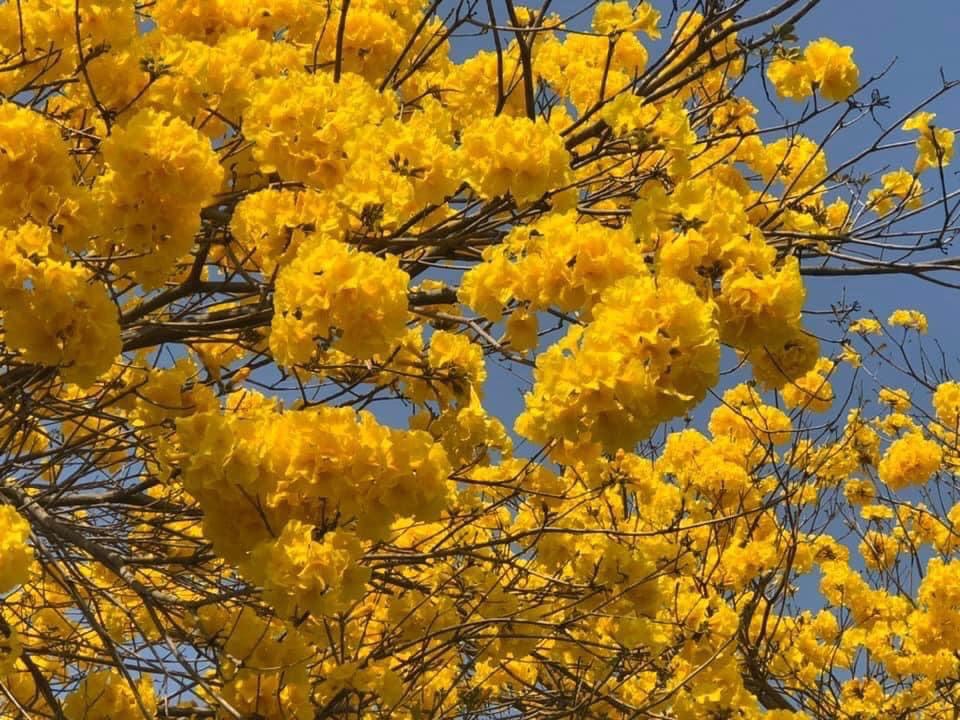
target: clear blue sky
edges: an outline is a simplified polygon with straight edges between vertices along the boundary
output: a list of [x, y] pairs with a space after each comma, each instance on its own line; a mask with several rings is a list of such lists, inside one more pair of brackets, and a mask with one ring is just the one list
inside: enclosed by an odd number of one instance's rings
[[[895, 59], [895, 64], [877, 86], [881, 94], [890, 98], [891, 108], [879, 114], [878, 119], [891, 121], [940, 86], [941, 67], [948, 80], [960, 78], [960, 55], [957, 51], [957, 27], [960, 20], [960, 1], [951, 0], [824, 0], [798, 29], [802, 42], [825, 35], [855, 48], [854, 56], [864, 78], [878, 73]], [[950, 356], [960, 355], [960, 338], [954, 336], [954, 317], [960, 306], [960, 291], [949, 290], [906, 276], [887, 276], [843, 281], [850, 297], [857, 299], [883, 317], [892, 309], [909, 305], [927, 312], [932, 334], [938, 336]], [[960, 128], [960, 89], [956, 89], [932, 106], [942, 126]], [[811, 306], [825, 306], [837, 295], [837, 279], [809, 283]], [[847, 152], [855, 146], [855, 133], [838, 143], [837, 149]], [[956, 185], [956, 159], [946, 180]], [[960, 282], [960, 272], [943, 278]], [[864, 169], [879, 169], [880, 163], [875, 163]], [[951, 254], [960, 255], [959, 246]], [[840, 158], [845, 152], [832, 153]]]

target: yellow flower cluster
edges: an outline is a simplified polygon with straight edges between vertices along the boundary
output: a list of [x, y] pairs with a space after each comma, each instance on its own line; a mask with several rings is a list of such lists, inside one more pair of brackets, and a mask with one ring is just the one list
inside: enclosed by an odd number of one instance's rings
[[204, 624], [222, 645], [222, 653], [238, 660], [225, 666], [223, 673], [225, 699], [238, 711], [250, 715], [258, 715], [269, 720], [307, 720], [313, 712], [310, 701], [310, 681], [307, 664], [310, 656], [309, 645], [293, 625], [258, 617], [250, 609], [244, 608], [238, 612], [225, 609], [208, 613]]
[[[730, 17], [718, 23], [707, 19], [702, 13], [694, 11], [683, 11], [677, 15], [672, 43], [676, 47], [669, 69], [690, 76], [690, 82], [677, 95], [702, 99], [715, 98], [724, 94], [724, 89], [732, 79], [740, 78], [744, 71], [744, 59], [737, 49], [738, 44], [737, 35], [733, 28], [734, 22]], [[705, 39], [711, 41], [710, 53], [699, 53], [698, 48]]]
[[587, 317], [603, 291], [622, 278], [646, 273], [647, 267], [643, 252], [628, 229], [615, 229], [593, 221], [578, 222], [575, 213], [548, 213], [533, 224], [515, 229], [502, 244], [484, 250], [484, 261], [465, 273], [459, 289], [459, 299], [484, 317], [495, 321], [500, 319], [504, 308], [512, 301], [520, 302], [534, 312], [556, 307], [566, 312], [583, 311]]
[[834, 363], [828, 359], [821, 358], [812, 370], [798, 378], [788, 383], [780, 390], [785, 403], [790, 409], [799, 407], [814, 412], [828, 412], [832, 406], [835, 398], [832, 386], [827, 378], [834, 368]]
[[493, 119], [478, 121], [464, 129], [461, 136], [461, 160], [470, 168], [467, 180], [480, 196], [490, 199], [510, 194], [517, 203], [523, 205], [538, 200], [549, 192], [555, 193], [564, 189], [573, 181], [570, 172], [570, 156], [559, 133], [544, 122], [535, 122], [528, 119], [501, 115]]
[[891, 444], [878, 465], [879, 476], [883, 482], [896, 491], [908, 486], [926, 483], [939, 468], [942, 460], [942, 451], [938, 443], [924, 437], [920, 432], [910, 432]]
[[61, 212], [69, 215], [76, 204], [72, 173], [67, 158], [68, 147], [63, 141], [56, 126], [36, 113], [8, 101], [0, 104], [0, 182], [0, 226], [11, 227], [28, 220], [43, 224], [56, 221]]
[[851, 333], [855, 333], [863, 335], [870, 335], [881, 334], [883, 330], [882, 324], [876, 318], [860, 318], [851, 323], [849, 329]]
[[336, 83], [329, 74], [298, 73], [278, 78], [265, 79], [258, 84], [244, 118], [244, 133], [255, 143], [254, 154], [264, 172], [278, 172], [285, 180], [305, 183], [321, 189], [330, 189], [343, 179], [351, 160], [349, 146], [353, 141], [361, 142], [364, 133], [392, 115], [395, 109], [388, 95], [379, 93], [359, 75], [346, 74]]
[[209, 140], [185, 122], [162, 112], [145, 110], [136, 114], [124, 126], [116, 128], [102, 146], [106, 172], [98, 178], [90, 195], [84, 198], [84, 212], [96, 233], [95, 242], [101, 253], [119, 255], [117, 262], [134, 273], [138, 280], [148, 287], [159, 285], [169, 273], [175, 261], [187, 253], [200, 226], [200, 210], [211, 203], [222, 182], [223, 170]]
[[718, 378], [720, 356], [714, 304], [701, 299], [689, 285], [667, 278], [656, 281], [649, 276], [627, 277], [605, 291], [589, 326], [571, 328], [566, 337], [538, 357], [533, 391], [526, 398], [526, 406], [516, 423], [517, 432], [538, 443], [558, 438], [581, 442], [596, 441], [612, 449], [629, 447], [648, 436], [659, 423], [679, 415], [701, 399]]
[[411, 419], [410, 428], [428, 430], [436, 440], [442, 444], [453, 466], [461, 466], [479, 458], [483, 460], [489, 459], [491, 450], [499, 452], [506, 458], [512, 454], [512, 443], [502, 423], [495, 417], [491, 417], [481, 404], [478, 392], [472, 391], [468, 402], [458, 407], [449, 407], [437, 417], [432, 417], [428, 411], [424, 410]]
[[783, 266], [764, 276], [756, 273], [741, 262], [724, 275], [718, 303], [724, 321], [722, 330], [724, 339], [734, 345], [750, 348], [762, 346], [768, 342], [773, 347], [791, 337], [800, 323], [800, 315], [805, 297], [805, 291], [797, 260], [791, 257]]
[[6, 593], [28, 580], [34, 558], [33, 549], [28, 543], [31, 533], [30, 525], [11, 505], [2, 505], [0, 509], [0, 592]]
[[82, 680], [78, 688], [67, 697], [64, 703], [63, 709], [66, 720], [135, 720], [152, 715], [158, 710], [153, 686], [148, 676], [143, 676], [139, 681], [129, 680], [114, 669], [92, 673]]
[[261, 543], [253, 549], [249, 564], [251, 576], [263, 585], [267, 601], [284, 617], [297, 617], [307, 610], [319, 617], [335, 614], [361, 598], [370, 575], [370, 569], [360, 565], [363, 549], [360, 541], [354, 533], [338, 529], [329, 531], [295, 520], [290, 520], [275, 540]]
[[121, 348], [117, 309], [103, 284], [95, 281], [84, 266], [72, 263], [58, 249], [49, 228], [27, 223], [14, 230], [0, 230], [0, 308], [4, 313], [5, 343], [20, 351], [26, 361], [61, 367], [64, 379], [83, 385], [90, 384], [113, 363]]
[[633, 6], [628, 2], [619, 2], [604, 0], [595, 7], [592, 23], [593, 28], [596, 32], [605, 34], [631, 32], [642, 32], [654, 39], [660, 38], [658, 23], [661, 17], [660, 12], [653, 7], [650, 2], [641, 2]]
[[[654, 32], [654, 11], [627, 8], [625, 3], [601, 3], [597, 8], [601, 15], [596, 20], [597, 34], [567, 33], [561, 37], [551, 34], [539, 38], [534, 46], [538, 73], [562, 96], [568, 99], [579, 114], [585, 112], [596, 103], [605, 77], [607, 97], [612, 97], [629, 86], [634, 77], [643, 71], [647, 64], [649, 52], [637, 35], [636, 30]], [[617, 26], [620, 22], [631, 24], [638, 22], [645, 26], [620, 32]], [[493, 75], [496, 79], [496, 54], [491, 53], [489, 58]], [[522, 95], [514, 113], [522, 114]]]
[[819, 341], [812, 335], [808, 334], [801, 328], [795, 328], [788, 338], [779, 343], [766, 343], [761, 347], [753, 349], [749, 354], [754, 377], [763, 388], [768, 389], [785, 387], [790, 381], [794, 381], [809, 372], [817, 363], [819, 352]]
[[212, 44], [218, 43], [222, 35], [238, 30], [252, 29], [267, 39], [285, 27], [294, 27], [308, 19], [308, 14], [298, 3], [287, 0], [270, 0], [259, 13], [255, 7], [242, 3], [235, 3], [225, 0], [174, 2], [170, 0], [159, 0], [150, 15], [164, 34], [177, 35]]
[[459, 173], [463, 160], [455, 146], [449, 111], [438, 102], [423, 101], [420, 108], [402, 120], [389, 119], [378, 126], [367, 125], [362, 134], [344, 148], [350, 166], [338, 191], [342, 196], [341, 203], [363, 218], [364, 209], [376, 208], [381, 218], [365, 222], [372, 227], [396, 228], [430, 206], [442, 206], [448, 197], [454, 194], [464, 179]]
[[751, 162], [767, 182], [778, 180], [790, 189], [799, 193], [811, 190], [822, 182], [828, 174], [827, 158], [821, 148], [812, 140], [801, 135], [776, 140], [764, 149], [762, 154]]
[[[204, 533], [224, 556], [238, 562], [248, 576], [266, 587], [275, 601], [288, 608], [282, 599], [286, 592], [291, 603], [322, 608], [328, 613], [357, 597], [364, 575], [356, 566], [360, 556], [358, 534], [366, 538], [383, 536], [397, 517], [437, 518], [449, 499], [451, 466], [442, 447], [427, 432], [391, 430], [377, 423], [371, 415], [346, 408], [319, 407], [282, 413], [265, 401], [259, 405], [247, 399], [248, 410], [201, 412], [177, 419], [177, 442], [167, 459], [182, 469], [184, 487], [204, 509]], [[353, 578], [349, 593], [342, 586], [345, 578]], [[346, 529], [326, 535], [339, 524]], [[325, 574], [315, 574], [321, 565]]]
[[870, 191], [868, 195], [868, 205], [879, 215], [885, 215], [895, 208], [903, 208], [909, 210], [915, 210], [922, 206], [923, 187], [915, 176], [905, 170], [901, 169], [893, 172], [884, 174], [881, 178], [882, 187]]
[[947, 562], [940, 558], [932, 558], [927, 565], [925, 574], [918, 591], [919, 608], [910, 616], [911, 630], [916, 633], [916, 642], [921, 650], [930, 653], [935, 653], [940, 650], [955, 652], [960, 646], [960, 633], [957, 629], [957, 623], [960, 618], [960, 581], [960, 564], [955, 560]]
[[933, 124], [936, 114], [928, 112], [920, 112], [908, 119], [902, 126], [903, 131], [915, 131], [920, 134], [916, 142], [918, 156], [915, 166], [915, 174], [931, 168], [943, 167], [949, 164], [953, 156], [954, 151], [955, 133], [947, 128], [938, 128]]
[[[631, 220], [641, 246], [654, 251], [654, 269], [659, 275], [679, 278], [697, 288], [702, 296], [717, 302], [721, 339], [748, 355], [757, 378], [767, 387], [778, 387], [812, 369], [818, 353], [816, 340], [803, 331], [800, 316], [805, 294], [798, 264], [792, 259], [780, 261], [742, 206], [744, 187], [729, 176], [721, 175], [715, 183], [700, 178], [681, 182], [672, 196], [667, 196], [658, 184], [646, 183], [644, 196], [632, 207]], [[823, 163], [822, 154], [801, 138], [788, 145], [771, 144], [768, 173], [805, 173]], [[784, 153], [804, 164], [795, 170], [787, 169]], [[671, 218], [682, 217], [681, 228], [674, 227]]]
[[343, 213], [339, 213], [321, 193], [310, 191], [297, 192], [271, 188], [266, 188], [246, 195], [236, 206], [231, 217], [230, 228], [231, 234], [250, 266], [271, 277], [275, 270], [291, 261], [308, 235], [307, 230], [325, 236], [335, 236], [343, 227]]
[[480, 394], [486, 377], [486, 368], [481, 347], [462, 334], [456, 334], [440, 330], [431, 335], [427, 359], [429, 366], [442, 382], [439, 386], [434, 388], [438, 400], [444, 405], [455, 399], [461, 401], [469, 397], [471, 392]]
[[928, 327], [928, 322], [926, 316], [922, 313], [916, 310], [908, 309], [898, 309], [891, 314], [887, 320], [888, 324], [892, 326], [915, 330], [922, 334], [926, 334]]
[[[109, 54], [104, 57], [103, 81], [97, 85], [117, 96], [115, 103], [130, 102], [151, 79], [140, 59], [148, 57], [160, 62], [167, 71], [153, 80], [144, 98], [149, 106], [170, 111], [191, 124], [199, 117], [204, 119], [197, 129], [214, 140], [231, 131], [230, 122], [242, 116], [255, 95], [256, 81], [265, 78], [274, 78], [302, 68], [302, 54], [290, 45], [261, 37], [255, 27], [227, 29], [212, 45], [210, 36], [192, 39], [186, 34], [148, 34], [138, 37], [126, 52]], [[195, 17], [202, 12], [194, 7]], [[204, 11], [211, 5], [204, 3]]]
[[395, 255], [382, 259], [333, 239], [318, 239], [303, 248], [292, 262], [279, 274], [274, 302], [275, 312], [270, 335], [271, 352], [280, 364], [289, 366], [309, 362], [320, 346], [332, 347], [363, 360], [388, 351], [403, 337], [407, 316], [407, 297], [408, 275], [399, 269]]
[[937, 419], [946, 431], [955, 432], [960, 431], [960, 383], [953, 381], [947, 381], [939, 385], [933, 395], [932, 403], [935, 410]]
[[[34, 2], [0, 6], [0, 41], [4, 57], [12, 57], [21, 51], [32, 57], [48, 55], [46, 73], [51, 80], [69, 80], [76, 71], [75, 58], [69, 57], [67, 49], [80, 47], [101, 62], [91, 62], [90, 72], [102, 78], [110, 76], [98, 74], [110, 62], [104, 62], [102, 52], [93, 54], [92, 49], [108, 47], [122, 53], [137, 35], [135, 8], [131, 2], [93, 2], [77, 5], [66, 0], [38, 0]], [[4, 94], [11, 96], [37, 74], [32, 62], [19, 65], [14, 64], [0, 81]], [[92, 99], [85, 84], [74, 92], [88, 102]], [[50, 55], [51, 48], [57, 51]]]
[[836, 102], [845, 100], [856, 91], [859, 85], [859, 71], [852, 59], [853, 49], [848, 46], [841, 46], [829, 38], [822, 38], [808, 44], [802, 54], [781, 56], [775, 59], [768, 67], [767, 75], [781, 97], [797, 100], [808, 98], [815, 89], [827, 100]]
[[722, 397], [723, 403], [712, 412], [708, 424], [711, 433], [716, 437], [731, 439], [743, 444], [747, 447], [781, 445], [791, 440], [791, 421], [785, 413], [777, 408], [764, 403], [758, 393], [747, 385], [738, 385], [725, 392]]

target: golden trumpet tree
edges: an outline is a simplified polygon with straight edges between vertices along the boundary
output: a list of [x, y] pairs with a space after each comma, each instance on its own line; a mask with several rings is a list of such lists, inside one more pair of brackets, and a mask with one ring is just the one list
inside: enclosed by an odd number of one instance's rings
[[[584, 3], [580, 8], [522, 7], [509, 0], [9, 0], [0, 4], [0, 709], [2, 718], [302, 720], [372, 718], [955, 719], [960, 697], [959, 385], [923, 342], [927, 318], [909, 306], [884, 319], [836, 302], [828, 331], [807, 300], [807, 276], [934, 274], [958, 264], [943, 252], [956, 229], [957, 191], [947, 183], [955, 136], [926, 109], [952, 82], [894, 122], [873, 124], [886, 104], [849, 49], [825, 37], [803, 45], [793, 33], [818, 0]], [[831, 139], [856, 132], [862, 151], [828, 161]], [[510, 409], [505, 372], [528, 384], [519, 411]], [[763, 94], [786, 114], [767, 124]]]

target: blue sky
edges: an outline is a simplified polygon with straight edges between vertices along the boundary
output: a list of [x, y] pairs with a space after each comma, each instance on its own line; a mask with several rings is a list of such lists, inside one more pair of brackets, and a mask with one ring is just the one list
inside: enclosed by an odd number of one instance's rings
[[[881, 94], [890, 98], [891, 108], [878, 114], [879, 119], [891, 121], [940, 86], [940, 68], [949, 80], [960, 78], [960, 55], [957, 51], [956, 23], [960, 18], [960, 4], [955, 0], [824, 0], [797, 30], [802, 42], [826, 35], [855, 48], [854, 56], [864, 78], [878, 73], [895, 59], [894, 65], [877, 86]], [[953, 337], [953, 318], [960, 297], [957, 293], [908, 276], [885, 276], [852, 280], [815, 280], [809, 284], [811, 306], [824, 307], [837, 296], [838, 287], [846, 286], [849, 298], [857, 299], [883, 317], [892, 309], [908, 305], [926, 312], [930, 320], [931, 334], [938, 336], [952, 357], [960, 353], [960, 338]], [[932, 109], [938, 115], [937, 122], [947, 127], [960, 128], [960, 88], [936, 102]], [[839, 142], [837, 148], [847, 151], [856, 145], [855, 136], [850, 136]], [[956, 187], [956, 178], [951, 171], [946, 179]], [[960, 273], [950, 279], [960, 281]]]

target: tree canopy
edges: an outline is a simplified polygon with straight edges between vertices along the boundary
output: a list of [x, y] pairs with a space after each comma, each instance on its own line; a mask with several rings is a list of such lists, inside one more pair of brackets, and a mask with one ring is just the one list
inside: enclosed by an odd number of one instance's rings
[[[511, 0], [6, 0], [0, 17], [0, 717], [105, 720], [200, 718], [259, 720], [505, 718], [956, 720], [960, 695], [960, 384], [921, 308], [905, 306], [883, 318], [843, 296], [843, 278], [913, 276], [951, 288], [959, 193], [949, 172], [955, 134], [930, 109], [955, 83], [945, 77], [901, 117], [879, 90], [884, 68], [857, 68], [853, 49], [824, 38], [802, 43], [796, 33], [819, 0], [714, 0], [516, 4]], [[813, 275], [836, 288], [827, 307], [813, 307], [806, 291]], [[858, 149], [845, 157], [832, 153], [840, 136]]]

